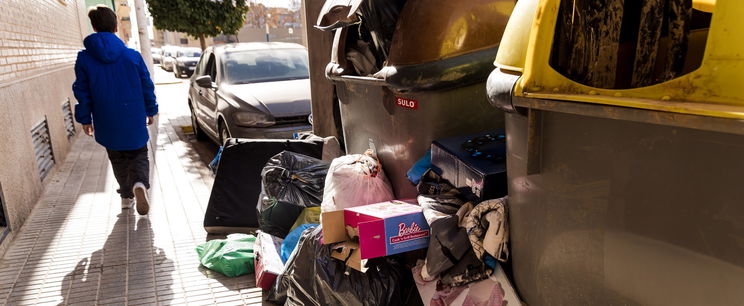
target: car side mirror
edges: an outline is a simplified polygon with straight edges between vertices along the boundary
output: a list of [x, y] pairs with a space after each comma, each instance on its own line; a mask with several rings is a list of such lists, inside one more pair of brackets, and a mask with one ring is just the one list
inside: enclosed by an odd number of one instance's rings
[[195, 78], [195, 81], [198, 86], [205, 88], [213, 88], [214, 86], [213, 82], [210, 75], [206, 75]]

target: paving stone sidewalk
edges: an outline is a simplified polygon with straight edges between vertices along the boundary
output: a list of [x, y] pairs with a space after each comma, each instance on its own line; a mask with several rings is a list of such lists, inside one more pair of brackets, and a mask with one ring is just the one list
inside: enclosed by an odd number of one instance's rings
[[[58, 165], [34, 211], [0, 262], [0, 305], [104, 305], [108, 304], [129, 305], [177, 304], [200, 305], [261, 305], [261, 290], [256, 288], [253, 274], [230, 279], [201, 268], [193, 249], [208, 239], [201, 225], [212, 181], [201, 157], [195, 151], [180, 130], [180, 126], [189, 124], [188, 117], [184, 115], [183, 106], [163, 105], [172, 102], [160, 98], [161, 114], [156, 148], [151, 159], [152, 168], [151, 211], [149, 217], [142, 217], [131, 211], [122, 212], [116, 191], [117, 186], [104, 149], [95, 143], [91, 137], [78, 137], [66, 161]], [[177, 88], [182, 91], [183, 84], [176, 84]]]

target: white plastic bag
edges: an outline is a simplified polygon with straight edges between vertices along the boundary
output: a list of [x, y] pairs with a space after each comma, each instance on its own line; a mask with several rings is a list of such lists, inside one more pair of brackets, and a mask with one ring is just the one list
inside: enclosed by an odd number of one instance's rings
[[389, 201], [395, 199], [392, 189], [377, 159], [369, 151], [364, 154], [356, 154], [343, 156], [333, 160], [327, 174], [321, 208], [323, 212], [339, 210], [352, 207]]

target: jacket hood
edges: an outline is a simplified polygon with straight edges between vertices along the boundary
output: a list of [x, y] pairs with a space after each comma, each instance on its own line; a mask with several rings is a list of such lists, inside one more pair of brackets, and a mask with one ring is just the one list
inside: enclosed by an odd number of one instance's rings
[[85, 38], [83, 43], [87, 51], [96, 59], [104, 63], [111, 63], [117, 60], [122, 55], [123, 51], [127, 48], [123, 42], [114, 33], [104, 32], [94, 33]]

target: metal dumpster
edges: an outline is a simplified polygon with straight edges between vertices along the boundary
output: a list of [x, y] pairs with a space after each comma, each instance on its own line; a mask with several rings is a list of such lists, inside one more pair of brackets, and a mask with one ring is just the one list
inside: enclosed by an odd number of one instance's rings
[[[559, 40], [567, 39], [557, 27], [565, 17], [561, 15], [573, 1], [547, 0], [520, 0], [508, 25], [487, 87], [493, 106], [506, 112], [508, 185], [513, 273], [519, 293], [529, 305], [738, 305], [744, 302], [744, 187], [744, 89], [744, 44], [739, 37], [744, 26], [744, 5], [735, 0], [699, 1], [669, 1], [691, 11], [687, 31], [683, 65], [671, 77], [655, 78], [654, 63], [624, 63], [621, 55], [611, 79], [581, 74], [581, 69], [561, 72], [561, 65], [551, 59], [551, 53], [566, 51]], [[614, 56], [628, 52], [623, 29], [618, 46], [608, 55], [606, 51], [614, 46], [600, 44], [599, 52], [589, 55]], [[658, 52], [675, 52], [673, 37], [664, 34], [657, 40]], [[570, 9], [580, 24], [585, 3], [578, 2]], [[633, 9], [621, 1], [610, 0], [604, 8]], [[601, 41], [610, 35], [599, 30], [586, 35], [598, 34]], [[653, 76], [637, 83], [644, 71]], [[636, 38], [637, 46], [644, 45], [643, 38]], [[670, 57], [661, 55], [654, 58], [658, 61]], [[649, 26], [641, 22], [638, 32]], [[640, 20], [650, 20], [649, 16], [641, 14]], [[633, 66], [633, 72], [621, 71]]]
[[415, 189], [405, 176], [406, 171], [423, 155], [435, 138], [466, 134], [503, 127], [503, 113], [490, 107], [486, 97], [485, 82], [492, 68], [491, 64], [507, 20], [514, 6], [514, 0], [475, 0], [471, 1], [423, 0], [394, 1], [380, 0], [328, 0], [318, 20], [317, 28], [335, 31], [334, 48], [326, 72], [327, 77], [334, 82], [340, 105], [345, 144], [348, 153], [360, 153], [370, 148], [375, 149], [399, 199], [415, 197]]

